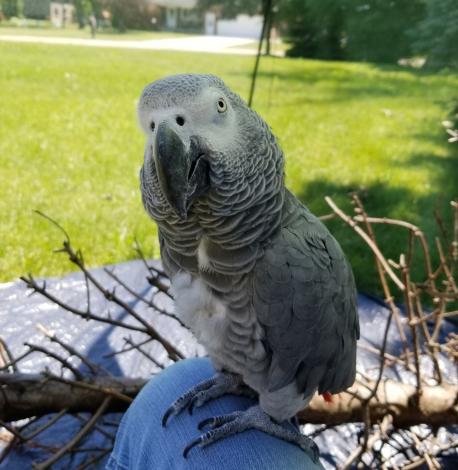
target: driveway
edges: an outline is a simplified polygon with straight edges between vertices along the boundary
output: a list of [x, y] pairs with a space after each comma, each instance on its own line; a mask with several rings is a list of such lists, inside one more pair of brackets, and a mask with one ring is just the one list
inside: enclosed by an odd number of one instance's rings
[[253, 46], [254, 40], [245, 38], [240, 38], [216, 36], [190, 36], [181, 38], [158, 39], [141, 41], [137, 40], [122, 40], [94, 39], [35, 36], [19, 35], [0, 35], [0, 41], [35, 43], [58, 45], [67, 45], [96, 47], [125, 48], [149, 50], [167, 50], [201, 52], [223, 54], [256, 55], [256, 48]]

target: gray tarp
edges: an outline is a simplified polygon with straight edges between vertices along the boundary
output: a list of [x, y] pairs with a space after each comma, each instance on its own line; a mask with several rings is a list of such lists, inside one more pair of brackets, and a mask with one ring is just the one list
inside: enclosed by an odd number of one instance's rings
[[[124, 338], [130, 336], [135, 341], [145, 337], [142, 333], [132, 332], [106, 324], [85, 320], [69, 313], [37, 294], [30, 296], [22, 281], [0, 285], [0, 335], [7, 343], [13, 355], [17, 357], [27, 350], [23, 342], [46, 345], [49, 349], [61, 351], [58, 346], [47, 342], [35, 325], [41, 324], [114, 375], [147, 378], [159, 370], [150, 361], [136, 351], [110, 356], [112, 352], [121, 350], [125, 344]], [[190, 333], [179, 326], [175, 321], [156, 312], [121, 287], [117, 287], [116, 292], [187, 356], [204, 355], [204, 350], [196, 342]], [[355, 448], [359, 425], [343, 425], [323, 433], [316, 439], [325, 467], [332, 468], [344, 461], [350, 449]], [[361, 344], [380, 345], [388, 312], [380, 301], [361, 294], [358, 299], [361, 325]], [[84, 309], [87, 301], [85, 281], [81, 273], [73, 273], [59, 279], [47, 279], [47, 286], [52, 293], [72, 306]], [[133, 261], [110, 267], [119, 278], [141, 295], [150, 298], [155, 291], [146, 280], [148, 273], [142, 261]], [[82, 422], [72, 416], [65, 416], [46, 432], [40, 435], [39, 442], [58, 449], [79, 430]], [[21, 470], [31, 468], [32, 461], [48, 459], [50, 454], [42, 449], [28, 445], [18, 447], [8, 455], [0, 467], [9, 470]], [[134, 323], [123, 309], [109, 302], [99, 293], [91, 288], [91, 309], [95, 313], [104, 315], [109, 312], [112, 318]], [[55, 373], [61, 373], [61, 368], [57, 362], [38, 353], [34, 353], [20, 363], [22, 372], [39, 372], [46, 368]], [[359, 368], [369, 374], [376, 374], [379, 356], [359, 347], [358, 356]], [[85, 448], [106, 448], [110, 440], [96, 429], [79, 446]], [[88, 456], [78, 451], [71, 458], [66, 456], [53, 468], [76, 469]], [[400, 352], [400, 341], [393, 321], [390, 332], [387, 352], [397, 356]], [[114, 413], [104, 416], [100, 425], [107, 433], [114, 434], [116, 429], [114, 423], [119, 421], [121, 414]], [[145, 345], [144, 350], [166, 365], [167, 359], [162, 347], [153, 342]], [[387, 371], [386, 376], [414, 383], [414, 375], [395, 366]], [[444, 355], [440, 359], [448, 381], [457, 382], [457, 369]], [[92, 273], [108, 288], [116, 286], [116, 282], [101, 269], [93, 269]], [[444, 468], [458, 468], [458, 459], [455, 455], [443, 459]], [[157, 300], [162, 308], [173, 310], [170, 299], [160, 293]], [[456, 329], [452, 324], [445, 324], [441, 332], [443, 336]], [[73, 365], [84, 372], [84, 367], [78, 359], [72, 358]], [[447, 431], [458, 437], [458, 428]], [[305, 432], [315, 428], [306, 425]], [[104, 468], [103, 460], [96, 468]], [[49, 417], [42, 418], [41, 422], [46, 421]], [[426, 362], [423, 367], [431, 367]]]

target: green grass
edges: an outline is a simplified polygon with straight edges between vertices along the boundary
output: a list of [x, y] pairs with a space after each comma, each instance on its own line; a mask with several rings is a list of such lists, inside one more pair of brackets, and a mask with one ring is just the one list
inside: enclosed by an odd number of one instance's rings
[[[70, 38], [78, 38], [91, 39], [89, 26], [87, 26], [83, 29], [79, 29], [75, 24], [68, 25], [64, 28], [46, 27], [40, 26], [36, 27], [2, 26], [0, 22], [0, 35], [13, 35], [57, 37]], [[189, 36], [189, 34], [173, 32], [169, 32], [130, 30], [125, 33], [120, 33], [114, 30], [98, 30], [96, 34], [96, 39], [123, 40], [143, 40], [166, 39], [178, 37], [184, 37]]]
[[[159, 256], [154, 225], [146, 216], [141, 205], [137, 173], [142, 162], [143, 139], [136, 122], [135, 103], [144, 85], [164, 75], [185, 72], [209, 72], [217, 74], [245, 98], [248, 94], [253, 57], [170, 52], [123, 50], [0, 43], [0, 279], [6, 281], [30, 271], [37, 275], [58, 275], [73, 268], [52, 252], [64, 238], [50, 224], [32, 213], [33, 209], [39, 209], [60, 222], [71, 235], [74, 245], [83, 249], [88, 264], [94, 266], [134, 258], [133, 241], [136, 236], [149, 256]], [[433, 212], [436, 207], [447, 214], [449, 199], [457, 196], [458, 162], [455, 147], [448, 143], [440, 122], [446, 117], [449, 102], [458, 91], [458, 76], [450, 74], [433, 74], [362, 64], [262, 58], [254, 106], [273, 128], [286, 154], [287, 185], [317, 214], [329, 213], [323, 197], [328, 194], [350, 211], [347, 192], [363, 188], [364, 202], [372, 215], [400, 217], [421, 225], [429, 235], [436, 233]], [[360, 289], [375, 292], [377, 284], [369, 251], [351, 230], [338, 221], [330, 221], [329, 226], [347, 252], [355, 270]], [[407, 241], [402, 231], [391, 235], [379, 230], [384, 249], [393, 255]]]
[[[284, 42], [280, 38], [271, 42], [271, 47], [270, 51], [271, 55], [284, 56], [286, 52], [290, 45]], [[259, 44], [257, 40], [253, 40], [245, 44], [235, 46], [231, 46], [230, 49], [238, 50], [237, 49], [251, 50], [254, 52], [258, 50]], [[265, 53], [266, 47], [265, 41], [264, 40], [262, 51], [262, 53]]]

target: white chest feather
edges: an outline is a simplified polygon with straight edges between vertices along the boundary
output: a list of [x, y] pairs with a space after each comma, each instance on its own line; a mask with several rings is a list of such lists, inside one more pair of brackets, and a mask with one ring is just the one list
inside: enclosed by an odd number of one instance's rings
[[223, 347], [229, 322], [226, 313], [226, 308], [221, 301], [214, 296], [202, 280], [193, 278], [189, 273], [181, 272], [176, 275], [172, 280], [172, 290], [175, 300], [177, 313], [185, 324], [188, 326], [195, 335], [200, 343], [204, 346], [212, 357], [218, 356]]
[[197, 252], [197, 256], [198, 266], [200, 271], [207, 271], [211, 270], [210, 264], [210, 260], [207, 254], [205, 246], [205, 238], [202, 238], [199, 244]]
[[[235, 325], [231, 324], [230, 311], [226, 305], [213, 294], [206, 284], [199, 278], [192, 277], [190, 273], [180, 272], [172, 278], [172, 290], [175, 300], [176, 312], [184, 323], [189, 327], [201, 344], [205, 347], [215, 366], [220, 369], [225, 369], [242, 375], [246, 383], [260, 393], [260, 403], [262, 408], [277, 420], [282, 421], [292, 416], [306, 405], [311, 397], [304, 398], [298, 392], [294, 383], [287, 386], [274, 393], [268, 393], [266, 385], [266, 373], [265, 364], [266, 354], [261, 340], [263, 333], [257, 323], [247, 330], [248, 342], [241, 349], [238, 344], [231, 343], [231, 329]], [[199, 264], [205, 265], [205, 252], [204, 257], [199, 259]]]
[[172, 292], [175, 299], [176, 312], [181, 319], [191, 330], [199, 341], [206, 349], [216, 366], [244, 375], [246, 371], [262, 368], [266, 356], [262, 341], [263, 333], [256, 321], [251, 321], [249, 317], [246, 324], [234, 323], [231, 317], [231, 310], [216, 296], [212, 292], [202, 279], [193, 276], [185, 272], [180, 272], [172, 278]]

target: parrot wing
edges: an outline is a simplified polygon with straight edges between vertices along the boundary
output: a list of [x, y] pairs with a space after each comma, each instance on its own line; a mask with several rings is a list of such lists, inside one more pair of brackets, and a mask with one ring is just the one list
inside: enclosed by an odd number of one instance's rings
[[351, 386], [355, 379], [356, 341], [359, 337], [359, 326], [356, 303], [356, 291], [352, 271], [339, 245], [321, 222], [292, 195], [287, 191], [282, 228], [279, 232], [264, 248], [264, 255], [256, 264], [253, 275], [253, 304], [258, 320], [265, 330], [265, 347], [272, 357], [268, 375], [268, 390], [273, 392], [295, 381], [300, 392], [307, 396], [313, 394], [317, 388], [319, 393], [327, 392], [337, 393]]

